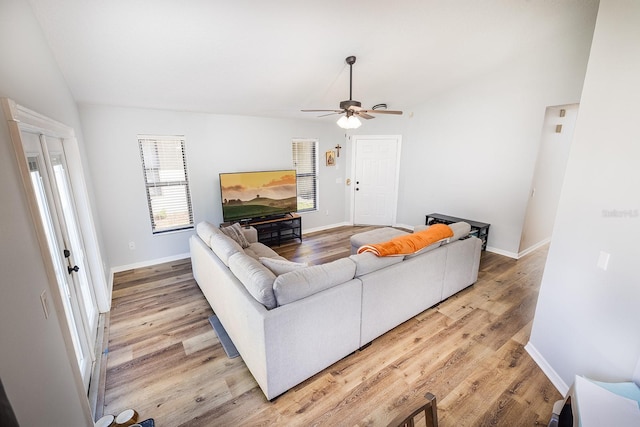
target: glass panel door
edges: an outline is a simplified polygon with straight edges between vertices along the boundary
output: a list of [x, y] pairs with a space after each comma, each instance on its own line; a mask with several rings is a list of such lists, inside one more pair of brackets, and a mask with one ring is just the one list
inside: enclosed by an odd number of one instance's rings
[[65, 185], [63, 160], [55, 157], [61, 153], [54, 153], [48, 157], [44, 154], [46, 147], [44, 136], [22, 131], [23, 146], [28, 163], [30, 176], [47, 241], [49, 250], [54, 267], [66, 319], [69, 326], [75, 353], [85, 387], [88, 388], [94, 358], [93, 351], [97, 330], [97, 307], [89, 285], [89, 292], [82, 291], [81, 280], [88, 281], [86, 272], [82, 274], [84, 280], [79, 277], [81, 268], [75, 269], [76, 262], [80, 262], [84, 271], [83, 250], [78, 251], [79, 256], [71, 257], [71, 251], [75, 252], [74, 241], [81, 241], [81, 237], [77, 231], [69, 233], [69, 226], [75, 220], [66, 218], [71, 215], [69, 209], [73, 210], [72, 200], [69, 195], [68, 180]]
[[79, 227], [64, 155], [62, 141], [58, 138], [47, 137], [45, 140], [55, 183], [54, 190], [59, 203], [67, 239], [66, 243], [68, 267], [75, 271], [71, 275], [76, 292], [80, 297], [79, 303], [83, 316], [83, 320], [92, 350], [97, 336], [97, 327], [99, 313], [93, 287], [90, 280], [89, 266], [85, 256], [85, 251]]

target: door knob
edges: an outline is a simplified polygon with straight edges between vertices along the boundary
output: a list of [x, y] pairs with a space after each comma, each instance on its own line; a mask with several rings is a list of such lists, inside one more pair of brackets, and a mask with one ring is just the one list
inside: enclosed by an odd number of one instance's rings
[[69, 266], [67, 267], [68, 269], [68, 273], [71, 274], [74, 272], [78, 272], [79, 271], [79, 267], [77, 265], [73, 267]]

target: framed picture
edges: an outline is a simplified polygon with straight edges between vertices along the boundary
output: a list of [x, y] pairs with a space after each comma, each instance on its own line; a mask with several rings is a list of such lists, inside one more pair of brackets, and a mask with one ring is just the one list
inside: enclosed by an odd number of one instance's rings
[[335, 151], [331, 150], [330, 150], [325, 153], [326, 159], [326, 166], [334, 166], [335, 164]]

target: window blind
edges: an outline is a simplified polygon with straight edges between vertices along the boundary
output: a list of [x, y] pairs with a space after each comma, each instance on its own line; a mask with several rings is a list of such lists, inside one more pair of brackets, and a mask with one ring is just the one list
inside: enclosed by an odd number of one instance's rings
[[293, 163], [296, 170], [298, 201], [298, 212], [313, 211], [317, 210], [317, 184], [318, 180], [317, 171], [317, 140], [313, 139], [307, 139], [303, 140], [292, 140], [292, 147]]
[[153, 234], [179, 230], [193, 228], [193, 212], [187, 170], [184, 137], [176, 136], [172, 137], [138, 136], [139, 146], [142, 162], [148, 206]]

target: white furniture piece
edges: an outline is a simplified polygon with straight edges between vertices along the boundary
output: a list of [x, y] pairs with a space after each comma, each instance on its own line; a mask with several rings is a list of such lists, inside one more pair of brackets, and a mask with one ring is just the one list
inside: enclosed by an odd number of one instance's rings
[[554, 405], [551, 418], [548, 427], [562, 427], [566, 426], [579, 427], [619, 426], [623, 427], [640, 427], [640, 358], [631, 381], [621, 382], [604, 382], [591, 380], [576, 375], [574, 383], [571, 387], [565, 399], [557, 401]]

